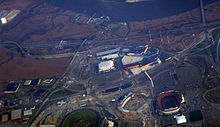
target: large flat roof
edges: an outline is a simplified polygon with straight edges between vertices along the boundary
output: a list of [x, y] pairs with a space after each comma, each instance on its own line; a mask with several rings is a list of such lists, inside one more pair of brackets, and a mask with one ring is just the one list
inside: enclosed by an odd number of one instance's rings
[[11, 119], [14, 120], [22, 118], [21, 117], [22, 110], [20, 109], [16, 109], [18, 110], [13, 110], [11, 113]]
[[101, 62], [98, 64], [99, 71], [105, 71], [110, 70], [114, 68], [114, 62], [111, 60], [107, 61]]

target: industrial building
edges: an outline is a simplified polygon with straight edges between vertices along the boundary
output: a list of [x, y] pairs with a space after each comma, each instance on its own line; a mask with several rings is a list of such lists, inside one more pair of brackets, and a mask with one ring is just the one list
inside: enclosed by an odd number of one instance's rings
[[98, 57], [98, 59], [102, 59], [103, 60], [108, 59], [106, 60], [110, 59], [114, 59], [119, 58], [119, 57], [118, 53], [114, 53], [116, 54], [111, 54], [103, 56]]
[[20, 109], [16, 109], [18, 110], [12, 110], [11, 113], [11, 120], [21, 119], [19, 118], [21, 118], [22, 110]]
[[31, 84], [32, 80], [25, 80], [24, 85], [26, 86]]
[[41, 80], [42, 79], [33, 79], [30, 84], [30, 85], [37, 86], [40, 84]]
[[19, 10], [12, 10], [10, 11], [6, 10], [2, 10], [0, 13], [1, 22], [2, 24], [6, 24], [10, 21], [14, 19], [21, 11]]
[[5, 89], [4, 92], [5, 93], [16, 93], [18, 90], [21, 84], [22, 83], [16, 82], [12, 82], [8, 83], [8, 84]]
[[113, 69], [115, 69], [114, 62], [111, 60], [108, 61], [100, 62], [98, 65], [99, 72], [105, 72], [109, 71]]
[[8, 114], [4, 114], [6, 115], [2, 115], [2, 122], [6, 122], [10, 119], [8, 119]]
[[32, 115], [32, 108], [28, 110], [26, 108], [23, 113], [24, 113], [24, 116]]
[[96, 53], [96, 56], [102, 56], [107, 54], [111, 54], [117, 52], [119, 52], [121, 48], [116, 48], [114, 49], [113, 49], [101, 52]]

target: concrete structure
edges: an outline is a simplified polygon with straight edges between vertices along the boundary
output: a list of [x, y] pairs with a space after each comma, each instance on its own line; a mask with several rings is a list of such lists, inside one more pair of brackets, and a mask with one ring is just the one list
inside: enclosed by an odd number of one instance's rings
[[63, 105], [64, 104], [65, 104], [67, 103], [63, 100], [57, 102], [57, 106], [59, 106], [59, 107]]
[[111, 54], [99, 57], [97, 57], [103, 60], [106, 59], [112, 59], [119, 58], [119, 57], [118, 53], [114, 53], [116, 54]]
[[127, 56], [124, 56], [122, 59], [122, 64], [125, 65], [131, 64], [134, 63], [139, 62], [143, 60], [143, 57]]
[[46, 83], [50, 83], [54, 80], [52, 79], [47, 79], [42, 82]]
[[30, 84], [31, 85], [36, 86], [40, 85], [41, 79], [33, 79]]
[[1, 17], [1, 22], [2, 24], [6, 24], [7, 22], [7, 20], [4, 16], [2, 19]]
[[40, 127], [57, 127], [54, 125], [40, 125]]
[[11, 120], [21, 119], [19, 118], [21, 118], [22, 110], [20, 109], [15, 110], [11, 111]]
[[183, 115], [175, 115], [174, 117], [176, 120], [177, 124], [180, 124], [188, 122], [187, 121], [186, 117]]
[[129, 70], [131, 71], [133, 75], [137, 75], [141, 73], [142, 71], [138, 66], [137, 68], [133, 68]]
[[114, 122], [113, 122], [109, 120], [108, 121], [108, 127], [114, 127]]
[[111, 70], [115, 68], [114, 66], [114, 62], [111, 60], [107, 61], [105, 61], [98, 64], [99, 72], [106, 72]]
[[30, 110], [25, 110], [24, 112], [24, 116], [32, 115], [32, 109], [28, 109]]
[[21, 83], [15, 82], [12, 82], [8, 83], [8, 84], [5, 89], [4, 92], [4, 93], [8, 93], [6, 94], [11, 93], [16, 93], [20, 87]]
[[8, 114], [4, 114], [6, 115], [2, 115], [2, 122], [7, 122], [8, 120]]
[[7, 10], [4, 10], [0, 11], [0, 16], [2, 25], [3, 24], [5, 24], [14, 19], [21, 11], [19, 10], [10, 10], [12, 11]]
[[24, 85], [30, 85], [32, 81], [33, 80], [25, 80]]
[[21, 11], [19, 10], [13, 10], [9, 12], [9, 13], [6, 17], [7, 20], [10, 21], [14, 19]]
[[126, 2], [131, 3], [137, 2], [148, 1], [146, 0], [126, 0]]
[[96, 56], [102, 56], [108, 54], [110, 54], [120, 51], [121, 48], [116, 48], [114, 49], [105, 51], [96, 53]]

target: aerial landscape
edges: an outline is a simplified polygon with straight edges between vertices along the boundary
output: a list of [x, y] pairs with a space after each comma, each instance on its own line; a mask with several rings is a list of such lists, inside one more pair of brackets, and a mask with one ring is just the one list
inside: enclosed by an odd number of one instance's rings
[[220, 0], [0, 0], [0, 127], [220, 127], [220, 4]]

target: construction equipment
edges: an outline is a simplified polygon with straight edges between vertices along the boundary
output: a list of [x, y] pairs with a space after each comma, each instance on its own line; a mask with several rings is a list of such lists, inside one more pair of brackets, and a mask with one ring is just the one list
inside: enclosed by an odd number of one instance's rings
[[129, 53], [126, 55], [133, 56], [141, 56], [145, 54], [148, 50], [148, 45], [144, 46], [146, 47], [144, 51], [140, 53], [136, 54], [137, 53]]

